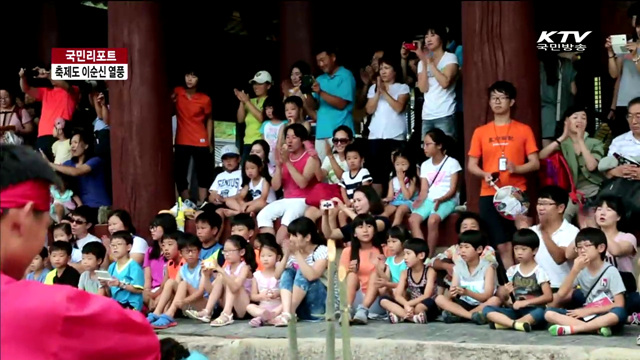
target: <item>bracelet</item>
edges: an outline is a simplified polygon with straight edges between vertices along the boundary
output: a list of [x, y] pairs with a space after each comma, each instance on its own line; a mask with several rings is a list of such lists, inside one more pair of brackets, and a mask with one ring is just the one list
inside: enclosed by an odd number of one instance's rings
[[614, 55], [607, 57], [610, 59], [615, 58], [618, 56], [615, 54]]

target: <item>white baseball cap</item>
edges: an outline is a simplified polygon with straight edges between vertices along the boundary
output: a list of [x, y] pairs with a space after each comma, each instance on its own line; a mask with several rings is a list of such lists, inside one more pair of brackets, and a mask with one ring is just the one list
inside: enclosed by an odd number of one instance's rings
[[254, 83], [263, 84], [269, 82], [267, 83], [272, 83], [272, 77], [269, 72], [265, 71], [260, 71], [255, 74], [255, 76], [248, 82], [250, 83]]
[[221, 150], [221, 158], [223, 158], [226, 156], [239, 156], [239, 152], [238, 148], [234, 145], [225, 145]]

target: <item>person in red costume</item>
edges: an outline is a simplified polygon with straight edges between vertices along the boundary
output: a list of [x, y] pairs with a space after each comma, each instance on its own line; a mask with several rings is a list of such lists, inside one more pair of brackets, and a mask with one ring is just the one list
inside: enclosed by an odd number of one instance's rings
[[32, 281], [20, 281], [34, 256], [40, 252], [50, 223], [49, 210], [50, 197], [49, 186], [59, 181], [41, 155], [26, 147], [1, 145], [0, 153], [0, 359], [34, 359], [105, 360], [109, 359], [128, 360], [160, 360], [160, 347], [158, 339], [148, 322], [140, 312], [124, 309], [112, 299], [95, 295], [65, 285], [46, 285]]

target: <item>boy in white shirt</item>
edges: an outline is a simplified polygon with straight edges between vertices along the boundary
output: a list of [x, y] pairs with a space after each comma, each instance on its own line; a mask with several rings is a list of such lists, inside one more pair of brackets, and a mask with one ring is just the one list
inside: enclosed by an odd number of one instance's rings
[[[350, 144], [346, 147], [344, 152], [348, 166], [348, 170], [343, 172], [340, 183], [342, 196], [345, 205], [349, 207], [353, 206], [352, 200], [355, 190], [359, 187], [365, 185], [371, 185], [373, 180], [369, 172], [366, 168], [363, 168], [364, 158], [360, 149], [354, 144]], [[347, 221], [347, 215], [340, 210], [338, 217], [339, 223], [341, 227], [346, 225]]]
[[[200, 210], [205, 211], [214, 211], [219, 214], [222, 219], [222, 223], [224, 227], [224, 213], [222, 210], [227, 208], [226, 203], [227, 199], [231, 198], [237, 195], [242, 188], [243, 183], [242, 176], [242, 171], [240, 168], [240, 156], [237, 147], [233, 145], [227, 145], [222, 148], [221, 155], [224, 171], [217, 175], [209, 190], [209, 195], [208, 199], [209, 203], [205, 203]], [[218, 232], [217, 239], [223, 232], [222, 225]]]

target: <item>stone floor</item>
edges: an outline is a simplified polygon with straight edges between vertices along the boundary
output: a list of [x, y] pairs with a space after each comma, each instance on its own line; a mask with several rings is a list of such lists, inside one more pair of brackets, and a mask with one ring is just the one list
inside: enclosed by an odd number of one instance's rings
[[[640, 326], [626, 326], [623, 335], [607, 338], [597, 335], [582, 335], [559, 337], [553, 337], [546, 330], [534, 331], [530, 333], [502, 330], [492, 330], [487, 326], [481, 326], [470, 324], [455, 324], [449, 325], [439, 322], [430, 323], [426, 325], [406, 324], [391, 324], [379, 321], [371, 321], [365, 326], [351, 326], [352, 337], [380, 339], [395, 339], [480, 344], [489, 344], [569, 346], [635, 348], [640, 349], [636, 344], [636, 338], [640, 333]], [[250, 327], [247, 321], [237, 321], [233, 324], [222, 328], [215, 328], [197, 321], [188, 319], [178, 319], [179, 325], [173, 328], [158, 331], [158, 335], [179, 336], [211, 336], [230, 339], [259, 338], [270, 339], [287, 338], [287, 328], [264, 327], [255, 329]], [[316, 323], [300, 322], [297, 327], [298, 338], [325, 338], [327, 327], [326, 323]], [[340, 337], [340, 330], [336, 328], [336, 336]]]

